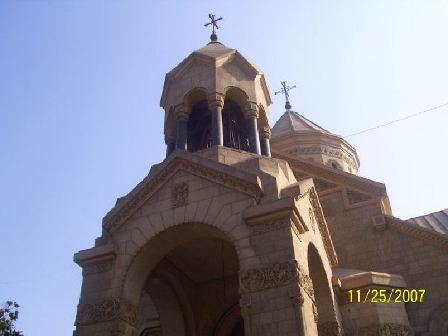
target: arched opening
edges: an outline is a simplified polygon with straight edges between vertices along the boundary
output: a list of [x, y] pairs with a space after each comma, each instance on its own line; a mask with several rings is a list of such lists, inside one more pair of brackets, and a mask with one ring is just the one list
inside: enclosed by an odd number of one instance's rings
[[330, 332], [338, 332], [339, 326], [336, 318], [336, 314], [327, 276], [320, 256], [316, 248], [313, 244], [309, 244], [308, 249], [308, 264], [310, 277], [312, 281], [314, 293], [314, 304], [313, 309], [314, 315], [314, 319], [317, 325], [318, 335], [326, 335]]
[[[164, 336], [199, 335], [239, 336], [244, 334], [244, 326], [241, 330], [242, 319], [239, 309], [238, 278], [239, 262], [235, 248], [222, 231], [204, 224], [190, 223], [170, 228], [162, 232], [148, 242], [138, 254], [129, 269], [124, 285], [123, 293], [139, 307], [139, 312], [150, 312], [139, 315], [138, 324], [139, 336], [159, 332]], [[145, 324], [155, 320], [160, 324], [157, 328], [147, 328]], [[228, 313], [233, 307], [237, 307], [230, 316]], [[149, 309], [146, 305], [153, 305]]]
[[249, 142], [244, 115], [239, 104], [234, 101], [230, 99], [226, 99], [224, 103], [222, 114], [223, 122], [223, 126], [224, 146], [241, 150], [248, 151], [250, 150]]
[[211, 147], [212, 143], [211, 134], [211, 114], [209, 110], [207, 100], [203, 99], [205, 100], [200, 100], [192, 105], [191, 110], [188, 121], [187, 128], [187, 150], [190, 152], [194, 152]]

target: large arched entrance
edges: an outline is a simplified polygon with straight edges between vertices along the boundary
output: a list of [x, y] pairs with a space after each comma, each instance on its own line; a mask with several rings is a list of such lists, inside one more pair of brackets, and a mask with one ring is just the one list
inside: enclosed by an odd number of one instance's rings
[[309, 244], [308, 249], [308, 263], [310, 278], [311, 278], [314, 292], [314, 301], [313, 306], [314, 320], [317, 325], [318, 335], [339, 334], [339, 325], [337, 321], [332, 294], [330, 290], [328, 278], [326, 273], [320, 256], [316, 248], [313, 244]]
[[[138, 254], [134, 263], [143, 263], [146, 258], [148, 269], [144, 272], [140, 270], [140, 276], [144, 277], [143, 285], [138, 299], [138, 335], [158, 334], [166, 336], [186, 336], [201, 335], [237, 336], [244, 335], [244, 325], [239, 309], [238, 278], [239, 264], [237, 254], [233, 245], [222, 231], [208, 225], [191, 223], [176, 226], [168, 229], [154, 237]], [[129, 277], [135, 277], [135, 269], [131, 266]], [[155, 251], [163, 247], [163, 251]]]

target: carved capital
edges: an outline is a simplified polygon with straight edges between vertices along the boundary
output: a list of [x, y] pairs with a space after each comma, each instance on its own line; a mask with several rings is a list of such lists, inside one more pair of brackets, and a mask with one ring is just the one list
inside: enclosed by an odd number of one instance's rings
[[259, 115], [259, 109], [258, 105], [254, 102], [247, 102], [247, 103], [244, 109], [244, 114], [246, 119], [249, 119], [250, 117], [254, 117], [258, 119]]
[[188, 113], [187, 108], [183, 105], [185, 104], [179, 104], [174, 107], [174, 115], [175, 115], [177, 120], [188, 120]]
[[271, 131], [269, 127], [263, 127], [259, 132], [260, 138], [265, 139], [270, 139], [271, 137]]
[[117, 320], [125, 321], [131, 325], [135, 325], [137, 321], [137, 307], [118, 298], [113, 298], [104, 300], [94, 303], [80, 304], [77, 311], [76, 324], [78, 326], [83, 325], [87, 325], [102, 322]]
[[224, 104], [224, 98], [225, 98], [224, 94], [222, 94], [218, 92], [214, 92], [212, 93], [207, 95], [207, 99], [209, 108], [213, 108], [218, 107], [223, 108]]
[[165, 144], [170, 144], [175, 143], [176, 139], [175, 135], [171, 134], [165, 134]]

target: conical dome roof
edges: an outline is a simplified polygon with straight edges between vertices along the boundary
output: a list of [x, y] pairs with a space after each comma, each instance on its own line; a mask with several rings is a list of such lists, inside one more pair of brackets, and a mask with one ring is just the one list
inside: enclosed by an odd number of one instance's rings
[[359, 167], [359, 160], [355, 148], [340, 136], [330, 132], [302, 115], [288, 108], [271, 130], [271, 143], [273, 152], [285, 153], [312, 160], [340, 170], [356, 174]]
[[317, 132], [324, 133], [330, 135], [335, 135], [327, 130], [316, 124], [302, 115], [298, 113], [291, 110], [287, 110], [280, 118], [275, 124], [271, 131], [272, 131], [272, 138], [284, 135], [288, 135], [296, 133], [302, 133]]

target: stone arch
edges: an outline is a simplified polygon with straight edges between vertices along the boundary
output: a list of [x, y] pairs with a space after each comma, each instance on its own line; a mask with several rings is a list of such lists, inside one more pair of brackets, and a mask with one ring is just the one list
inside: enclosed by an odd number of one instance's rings
[[431, 315], [429, 322], [429, 336], [448, 336], [448, 303], [444, 303], [437, 308]]
[[191, 112], [192, 107], [199, 102], [204, 100], [207, 101], [207, 92], [206, 88], [202, 87], [197, 87], [192, 89], [185, 94], [183, 98], [183, 103], [187, 113], [190, 114]]
[[240, 88], [233, 86], [229, 86], [225, 88], [225, 99], [229, 99], [236, 102], [241, 108], [243, 110], [249, 100], [249, 97], [245, 91]]
[[338, 335], [340, 328], [337, 320], [333, 297], [328, 276], [326, 271], [319, 251], [313, 243], [309, 243], [307, 252], [309, 275], [313, 284], [314, 299], [313, 306], [314, 320], [317, 325], [318, 335], [324, 335], [333, 334]]
[[140, 293], [148, 276], [160, 260], [170, 251], [183, 244], [196, 238], [211, 237], [221, 239], [232, 244], [236, 251], [240, 265], [241, 262], [235, 237], [214, 226], [196, 222], [178, 224], [158, 233], [139, 249], [127, 268], [121, 286], [121, 296], [125, 299], [134, 304], [138, 304]]
[[[167, 312], [171, 310], [175, 313], [177, 329], [182, 328], [190, 335], [196, 323], [191, 308], [188, 304], [188, 299], [182, 298], [179, 294], [179, 286], [173, 285], [173, 278], [169, 279], [169, 274], [160, 273], [160, 264], [166, 263], [166, 257], [175, 252], [180, 256], [184, 247], [194, 245], [199, 241], [213, 240], [217, 242], [222, 241], [225, 246], [233, 250], [233, 265], [237, 265], [230, 274], [236, 279], [240, 265], [240, 258], [233, 239], [231, 235], [211, 225], [193, 222], [173, 226], [158, 233], [138, 250], [128, 268], [124, 278], [121, 295], [122, 299], [138, 307], [140, 302], [141, 295], [144, 290], [153, 298], [156, 306], [162, 308], [158, 311], [162, 329], [166, 324]], [[239, 299], [238, 288], [223, 293], [223, 299], [229, 298], [229, 301], [216, 305], [211, 303], [214, 308], [209, 312], [216, 316], [220, 316], [220, 311], [225, 311], [228, 306], [232, 304], [238, 305]], [[165, 302], [160, 298], [168, 293], [168, 286], [172, 293], [166, 297], [171, 299]], [[221, 281], [226, 282], [227, 273], [223, 273]], [[227, 283], [238, 287], [238, 280]], [[171, 335], [177, 335], [182, 333], [171, 330]], [[151, 283], [154, 279], [158, 282], [160, 290], [156, 288], [157, 283]], [[213, 323], [209, 329], [213, 331]], [[177, 298], [175, 303], [173, 295]]]

